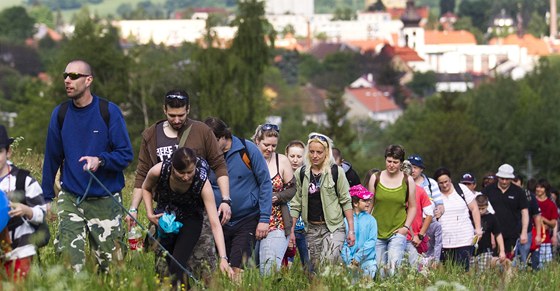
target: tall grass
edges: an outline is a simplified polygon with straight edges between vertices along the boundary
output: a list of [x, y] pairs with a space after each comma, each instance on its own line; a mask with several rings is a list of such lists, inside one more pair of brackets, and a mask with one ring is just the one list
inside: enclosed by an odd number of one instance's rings
[[[342, 265], [321, 265], [313, 277], [309, 277], [303, 270], [297, 257], [291, 269], [284, 269], [266, 277], [260, 276], [258, 268], [253, 267], [248, 269], [243, 273], [241, 282], [233, 282], [217, 272], [207, 286], [195, 285], [192, 289], [197, 290], [205, 288], [212, 290], [384, 290], [560, 290], [560, 265], [557, 261], [547, 265], [545, 269], [537, 272], [513, 272], [510, 277], [497, 270], [493, 270], [483, 273], [465, 272], [455, 267], [443, 266], [426, 273], [420, 273], [411, 268], [403, 268], [393, 277], [382, 280], [374, 280], [357, 277]], [[91, 253], [84, 272], [75, 273], [65, 265], [55, 253], [51, 240], [50, 244], [40, 250], [40, 255], [33, 263], [32, 270], [26, 280], [15, 282], [6, 278], [0, 270], [0, 290], [170, 290], [169, 284], [160, 282], [154, 271], [154, 252], [129, 251], [123, 262], [113, 265], [109, 274], [100, 274], [97, 270]], [[17, 141], [13, 147], [14, 154], [11, 160], [18, 166], [29, 169], [36, 178], [40, 178], [42, 157], [28, 149], [22, 149]], [[133, 179], [133, 173], [128, 173], [127, 184], [124, 190], [124, 205], [129, 205]], [[140, 220], [145, 226], [147, 222], [144, 210], [140, 209]], [[53, 240], [56, 232], [56, 222], [51, 225]]]

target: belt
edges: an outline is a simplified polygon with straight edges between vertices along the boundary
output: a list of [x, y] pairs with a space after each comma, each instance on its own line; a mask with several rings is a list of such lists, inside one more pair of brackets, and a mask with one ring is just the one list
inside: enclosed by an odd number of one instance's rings
[[324, 225], [327, 223], [324, 221], [309, 221], [310, 224], [317, 225]]

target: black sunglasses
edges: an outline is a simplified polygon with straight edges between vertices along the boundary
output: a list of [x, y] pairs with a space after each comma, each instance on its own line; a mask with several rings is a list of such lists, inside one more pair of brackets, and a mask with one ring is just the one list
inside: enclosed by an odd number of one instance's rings
[[277, 132], [278, 134], [280, 131], [279, 126], [275, 124], [271, 124], [267, 123], [268, 124], [263, 124], [261, 128], [262, 131], [266, 131], [273, 130]]
[[310, 135], [309, 140], [316, 139], [318, 139], [322, 141], [327, 143], [328, 145], [328, 140], [325, 136], [321, 135], [318, 135], [316, 134], [311, 136]]
[[71, 80], [76, 80], [82, 77], [86, 77], [91, 75], [84, 74], [72, 72], [69, 73], [65, 72], [63, 73], [63, 77], [65, 80], [68, 76]]
[[187, 99], [187, 97], [182, 95], [166, 95], [166, 99], [176, 99], [183, 100]]

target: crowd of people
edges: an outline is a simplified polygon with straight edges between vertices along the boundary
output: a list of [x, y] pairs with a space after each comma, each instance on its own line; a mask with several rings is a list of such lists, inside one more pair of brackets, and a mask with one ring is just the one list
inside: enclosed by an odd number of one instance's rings
[[[384, 152], [385, 168], [369, 170], [363, 181], [329, 136], [316, 132], [309, 133], [307, 141], [290, 141], [282, 154], [277, 151], [280, 135], [280, 126], [268, 123], [258, 126], [251, 140], [235, 136], [224, 121], [210, 116], [203, 122], [189, 118], [190, 102], [187, 92], [180, 90], [169, 91], [164, 95], [163, 110], [166, 118], [155, 123], [143, 132], [130, 207], [126, 213], [122, 209], [122, 190], [125, 184], [123, 172], [133, 160], [133, 151], [122, 113], [115, 104], [92, 94], [91, 89], [94, 78], [92, 68], [83, 59], [69, 62], [63, 75], [66, 93], [70, 100], [57, 106], [52, 113], [48, 130], [41, 184], [9, 161], [13, 139], [9, 138], [5, 127], [0, 126], [0, 188], [10, 200], [9, 221], [1, 234], [4, 265], [8, 276], [18, 279], [26, 276], [39, 246], [32, 238], [46, 222], [59, 222], [54, 241], [55, 250], [76, 273], [84, 269], [88, 244], [102, 272], [109, 271], [112, 262], [121, 261], [126, 253], [125, 232], [137, 224], [138, 208], [143, 201], [155, 237], [163, 249], [155, 247], [157, 275], [171, 277], [173, 284], [188, 284], [189, 275], [208, 282], [216, 268], [236, 280], [241, 280], [244, 269], [255, 263], [264, 277], [289, 265], [297, 255], [305, 271], [311, 274], [327, 263], [342, 263], [359, 276], [372, 279], [392, 276], [405, 264], [420, 271], [451, 263], [476, 272], [495, 267], [539, 270], [552, 260], [558, 244], [558, 194], [545, 179], [524, 181], [509, 164], [500, 165], [497, 172], [485, 175], [480, 188], [473, 173], [464, 173], [456, 183], [449, 168], [438, 168], [431, 177], [424, 172], [426, 168], [422, 157], [416, 153], [407, 157], [401, 145], [389, 145]], [[60, 170], [60, 191], [55, 191], [55, 177]]]

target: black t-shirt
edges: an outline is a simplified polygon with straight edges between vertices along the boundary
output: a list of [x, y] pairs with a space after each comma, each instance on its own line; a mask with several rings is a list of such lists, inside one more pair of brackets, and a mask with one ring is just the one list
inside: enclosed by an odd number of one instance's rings
[[528, 233], [530, 233], [532, 230], [534, 223], [533, 217], [541, 213], [540, 209], [537, 202], [535, 195], [527, 190], [525, 190], [527, 199], [529, 200], [529, 209], [528, 207], [529, 213]]
[[345, 172], [345, 175], [349, 183], [350, 188], [351, 187], [356, 185], [361, 184], [360, 177], [352, 167], [351, 164], [345, 161], [343, 161], [341, 166]]
[[310, 180], [308, 192], [308, 221], [315, 221], [313, 222], [325, 221], [324, 214], [322, 206], [322, 201], [320, 193], [320, 184], [321, 174], [317, 175], [310, 173]]
[[478, 248], [475, 255], [478, 255], [490, 251], [492, 247], [491, 242], [491, 232], [495, 237], [501, 233], [500, 227], [498, 222], [496, 218], [493, 214], [487, 212], [487, 213], [481, 216], [481, 222], [483, 234], [481, 238], [478, 243]]
[[501, 226], [501, 229], [504, 239], [511, 239], [518, 238], [521, 232], [521, 211], [528, 208], [528, 202], [524, 190], [516, 185], [511, 184], [504, 194], [498, 187], [498, 183], [494, 183], [483, 189], [482, 193], [488, 196], [490, 202], [495, 211], [495, 215], [498, 222]]

